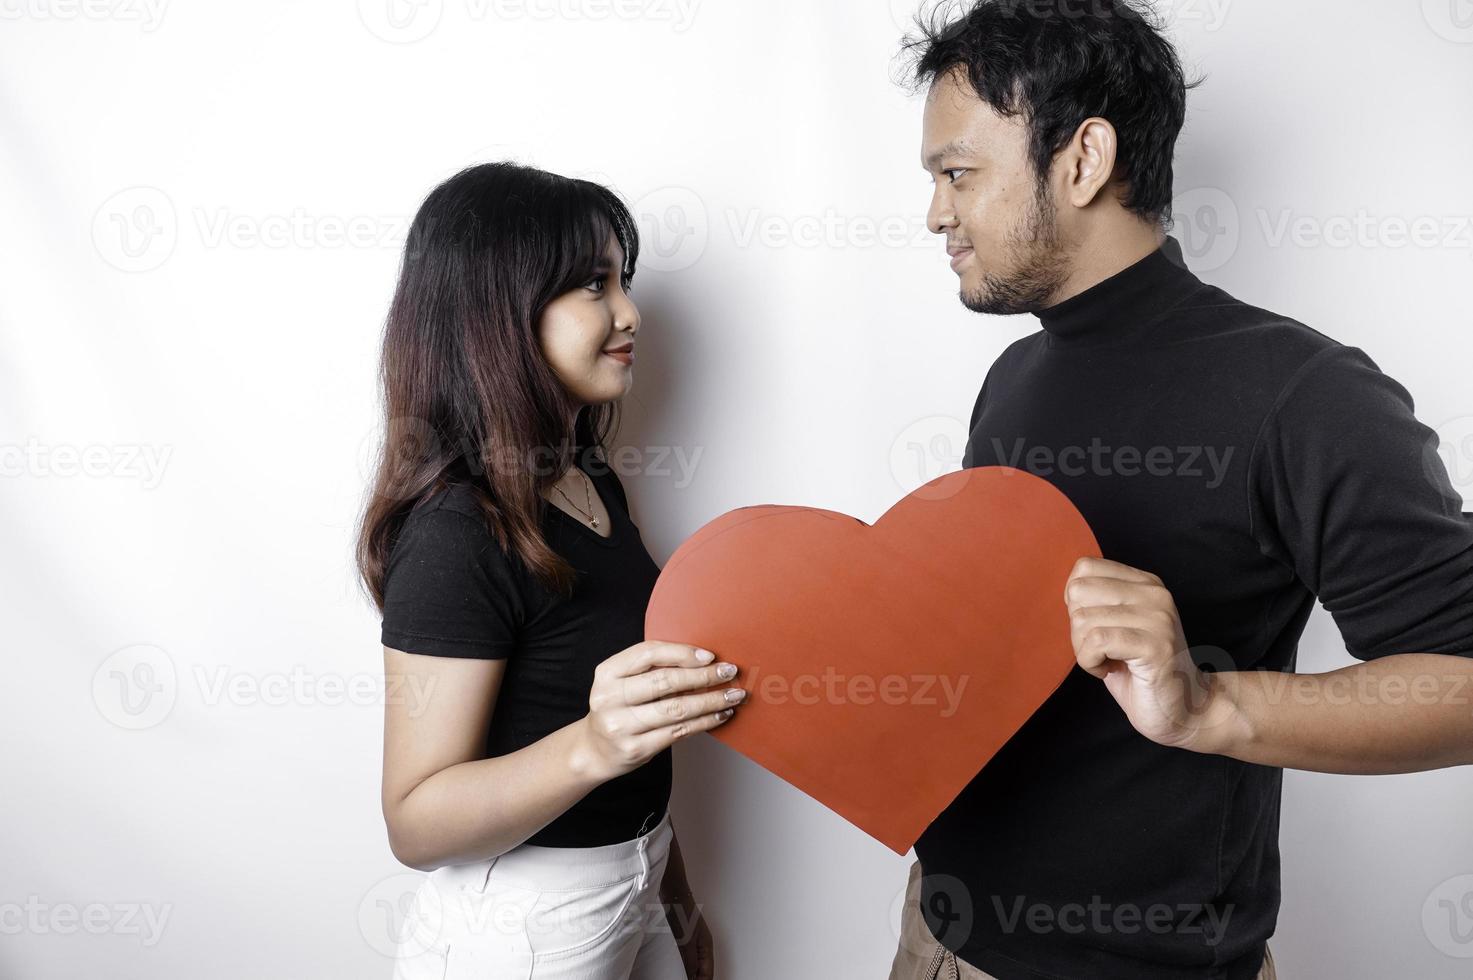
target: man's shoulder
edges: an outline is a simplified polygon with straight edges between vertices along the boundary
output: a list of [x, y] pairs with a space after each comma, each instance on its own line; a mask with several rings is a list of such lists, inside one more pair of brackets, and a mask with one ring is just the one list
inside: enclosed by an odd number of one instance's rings
[[1184, 341], [1210, 341], [1227, 348], [1240, 348], [1246, 353], [1272, 356], [1275, 361], [1302, 362], [1324, 350], [1343, 346], [1338, 340], [1292, 316], [1241, 300], [1221, 287], [1204, 283], [1181, 304], [1166, 314], [1164, 337], [1178, 337]]

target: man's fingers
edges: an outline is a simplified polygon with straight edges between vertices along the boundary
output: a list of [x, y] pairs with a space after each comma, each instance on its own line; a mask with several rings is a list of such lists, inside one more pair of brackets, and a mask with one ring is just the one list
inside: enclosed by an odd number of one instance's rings
[[1095, 677], [1103, 679], [1109, 673], [1108, 660], [1127, 661], [1144, 657], [1151, 651], [1150, 636], [1145, 630], [1123, 626], [1096, 626], [1088, 631], [1080, 642], [1075, 644], [1076, 658], [1080, 666]]
[[1065, 602], [1072, 603], [1079, 600], [1073, 597], [1082, 592], [1088, 595], [1100, 595], [1105, 603], [1120, 601], [1109, 597], [1118, 594], [1130, 594], [1133, 587], [1163, 586], [1162, 580], [1152, 573], [1110, 560], [1086, 556], [1076, 560], [1065, 585]]
[[1077, 576], [1111, 578], [1130, 582], [1161, 583], [1159, 577], [1150, 572], [1108, 559], [1090, 556], [1084, 556], [1077, 560], [1070, 574], [1071, 579]]
[[1145, 630], [1169, 625], [1167, 616], [1162, 612], [1144, 608], [1128, 603], [1112, 605], [1088, 605], [1075, 607], [1069, 610], [1071, 637], [1076, 645], [1089, 630], [1099, 627], [1128, 627]]
[[1066, 584], [1064, 595], [1066, 605], [1072, 608], [1083, 606], [1107, 606], [1132, 604], [1140, 606], [1164, 605], [1172, 599], [1164, 586], [1156, 582], [1128, 581], [1110, 577], [1080, 576], [1070, 579]]

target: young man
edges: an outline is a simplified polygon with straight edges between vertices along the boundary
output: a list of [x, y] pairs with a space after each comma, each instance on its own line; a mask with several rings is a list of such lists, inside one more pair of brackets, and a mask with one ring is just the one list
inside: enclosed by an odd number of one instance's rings
[[[1106, 560], [1080, 560], [1064, 592], [1079, 667], [918, 841], [891, 980], [938, 977], [1243, 980], [1276, 975], [1267, 948], [1279, 908], [1278, 812], [1282, 767], [1341, 773], [1399, 773], [1473, 763], [1473, 528], [1407, 392], [1360, 350], [1205, 284], [1186, 268], [1169, 227], [1173, 147], [1184, 118], [1186, 84], [1173, 48], [1129, 6], [1108, 0], [983, 1], [958, 20], [931, 25], [909, 43], [917, 86], [927, 85], [921, 157], [936, 184], [927, 222], [946, 238], [964, 305], [983, 314], [1037, 313], [1043, 329], [1009, 346], [989, 370], [973, 409], [963, 465], [1027, 468], [1064, 491], [1091, 524]], [[1297, 641], [1317, 596], [1332, 615], [1358, 664], [1325, 674], [1295, 675]]]

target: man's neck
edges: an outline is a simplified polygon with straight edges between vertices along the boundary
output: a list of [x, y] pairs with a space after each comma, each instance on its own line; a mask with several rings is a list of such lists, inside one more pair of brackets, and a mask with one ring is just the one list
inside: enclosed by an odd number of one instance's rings
[[1049, 306], [1057, 305], [1129, 267], [1160, 248], [1166, 236], [1158, 229], [1133, 223], [1136, 227], [1093, 237], [1075, 250], [1073, 269], [1068, 279], [1050, 299]]

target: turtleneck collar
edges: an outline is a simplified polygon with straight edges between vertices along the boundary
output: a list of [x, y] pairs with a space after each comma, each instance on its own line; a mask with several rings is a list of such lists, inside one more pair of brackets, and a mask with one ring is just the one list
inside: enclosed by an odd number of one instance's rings
[[1129, 266], [1073, 296], [1037, 313], [1051, 348], [1106, 346], [1136, 336], [1162, 314], [1183, 300], [1201, 281], [1186, 267], [1179, 242], [1169, 234], [1158, 249]]

